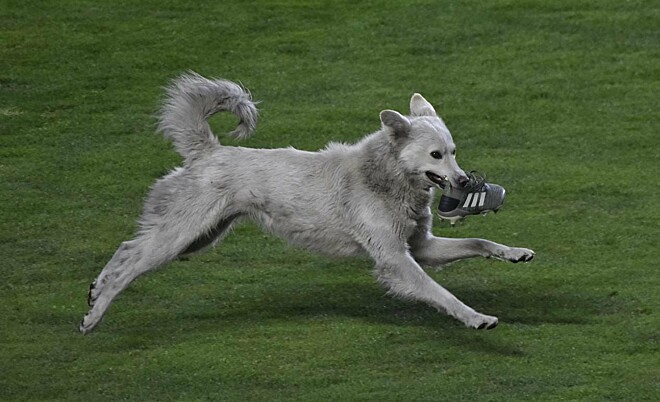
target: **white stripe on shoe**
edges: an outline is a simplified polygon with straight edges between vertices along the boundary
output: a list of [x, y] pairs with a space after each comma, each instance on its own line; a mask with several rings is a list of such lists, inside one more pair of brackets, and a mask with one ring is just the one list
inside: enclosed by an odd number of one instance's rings
[[465, 203], [463, 205], [464, 208], [469, 206], [470, 203], [474, 193], [469, 193], [467, 197], [466, 198]]
[[474, 193], [473, 195], [472, 204], [471, 202], [471, 207], [476, 207], [479, 201], [479, 193]]
[[467, 196], [463, 205], [463, 208], [472, 207], [478, 207], [476, 206], [482, 207], [485, 203], [486, 192], [481, 192], [479, 193], [469, 193]]

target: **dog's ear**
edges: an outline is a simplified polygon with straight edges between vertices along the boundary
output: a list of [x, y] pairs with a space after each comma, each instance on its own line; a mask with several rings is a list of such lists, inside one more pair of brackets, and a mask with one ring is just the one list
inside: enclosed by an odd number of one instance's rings
[[402, 137], [407, 136], [411, 129], [411, 125], [410, 121], [406, 117], [395, 111], [391, 110], [384, 110], [380, 112], [380, 118], [382, 123], [384, 127], [388, 127], [392, 130], [395, 137]]
[[433, 107], [423, 96], [416, 92], [411, 98], [410, 103], [411, 116], [426, 116], [437, 117], [436, 111]]

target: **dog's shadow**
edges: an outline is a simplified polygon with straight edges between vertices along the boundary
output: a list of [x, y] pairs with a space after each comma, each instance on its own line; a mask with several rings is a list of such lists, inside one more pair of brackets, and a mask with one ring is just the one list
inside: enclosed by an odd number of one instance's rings
[[[170, 327], [166, 322], [175, 320], [186, 327], [186, 332], [214, 331], [234, 325], [241, 327], [270, 320], [287, 320], [303, 322], [310, 320], [326, 319], [333, 316], [367, 321], [379, 325], [424, 327], [423, 339], [428, 339], [429, 334], [440, 343], [458, 345], [486, 353], [513, 356], [525, 354], [520, 348], [498, 337], [486, 336], [487, 331], [468, 330], [459, 322], [422, 303], [412, 302], [387, 296], [376, 283], [366, 282], [324, 284], [316, 282], [303, 287], [296, 285], [261, 288], [261, 292], [244, 295], [236, 299], [236, 293], [198, 300], [176, 311], [159, 312], [134, 327], [124, 320], [122, 332], [127, 331], [126, 335], [149, 332], [155, 336], [163, 325]], [[596, 316], [608, 313], [602, 309], [609, 301], [593, 296], [575, 295], [564, 292], [533, 288], [470, 288], [466, 285], [452, 287], [452, 292], [478, 311], [499, 316], [501, 325], [536, 326], [544, 324], [586, 325]], [[170, 333], [162, 342], [172, 342]]]
[[[418, 325], [434, 327], [447, 325], [463, 328], [461, 323], [438, 312], [424, 303], [408, 301], [386, 295], [384, 290], [374, 283], [352, 283], [348, 284], [316, 284], [300, 288], [283, 287], [271, 288], [247, 302], [228, 311], [222, 311], [217, 309], [200, 311], [192, 314], [195, 319], [235, 319], [239, 317], [246, 319], [268, 318], [275, 319], [334, 316], [357, 318], [395, 325]], [[603, 300], [582, 295], [575, 295], [560, 291], [551, 291], [532, 288], [525, 290], [520, 288], [498, 289], [477, 289], [461, 286], [450, 289], [459, 298], [478, 311], [499, 316], [507, 323], [526, 325], [555, 324], [587, 324], [591, 316], [602, 314]]]

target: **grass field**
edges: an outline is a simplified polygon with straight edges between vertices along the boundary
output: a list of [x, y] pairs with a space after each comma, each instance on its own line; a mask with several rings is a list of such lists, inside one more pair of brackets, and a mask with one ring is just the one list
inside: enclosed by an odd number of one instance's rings
[[[377, 401], [660, 400], [660, 275], [658, 271], [660, 138], [660, 4], [656, 1], [292, 1], [58, 1], [4, 0], [0, 2], [0, 314], [0, 400], [372, 400]], [[260, 128], [243, 146], [319, 149], [330, 140], [351, 142], [379, 128], [378, 111], [389, 108], [406, 112], [410, 94], [418, 91], [435, 104], [455, 136], [462, 168], [480, 170], [509, 191], [505, 210], [496, 216], [470, 218], [454, 229], [437, 223], [435, 233], [452, 237], [483, 237], [536, 250], [533, 264], [517, 265], [488, 260], [469, 260], [431, 275], [473, 308], [500, 317], [500, 327], [489, 332], [472, 331], [424, 305], [388, 298], [371, 277], [371, 263], [365, 259], [333, 260], [291, 248], [246, 223], [217, 249], [140, 278], [116, 300], [97, 332], [83, 338], [76, 327], [85, 311], [87, 287], [122, 241], [131, 237], [148, 185], [181, 162], [168, 143], [152, 133], [163, 84], [186, 69], [240, 81], [262, 102]], [[229, 129], [235, 122], [223, 116], [212, 121], [218, 133]]]

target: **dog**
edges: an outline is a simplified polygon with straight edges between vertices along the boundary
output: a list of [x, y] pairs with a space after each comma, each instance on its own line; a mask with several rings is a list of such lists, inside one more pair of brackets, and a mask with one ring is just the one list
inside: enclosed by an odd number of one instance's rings
[[381, 128], [354, 144], [331, 143], [320, 152], [308, 152], [292, 148], [256, 149], [221, 145], [208, 124], [208, 118], [218, 112], [232, 112], [240, 121], [230, 135], [244, 139], [255, 131], [258, 112], [249, 92], [238, 84], [222, 79], [211, 80], [189, 71], [171, 82], [159, 119], [159, 129], [183, 158], [183, 165], [155, 182], [146, 199], [135, 238], [121, 244], [89, 289], [88, 302], [91, 308], [78, 327], [84, 335], [95, 328], [115, 297], [139, 276], [180, 257], [203, 250], [218, 243], [240, 219], [251, 219], [267, 232], [283, 238], [293, 245], [334, 256], [369, 255], [375, 263], [374, 275], [390, 294], [427, 303], [471, 328], [490, 329], [498, 325], [498, 318], [480, 313], [466, 305], [426, 274], [422, 267], [437, 267], [459, 260], [478, 256], [516, 262], [528, 262], [535, 256], [533, 250], [507, 246], [483, 239], [436, 238], [431, 232], [432, 219], [431, 204], [437, 187], [466, 185], [467, 177], [455, 160], [456, 147], [448, 129], [431, 104], [418, 93], [410, 99], [410, 115], [406, 116], [392, 109], [380, 112]]

